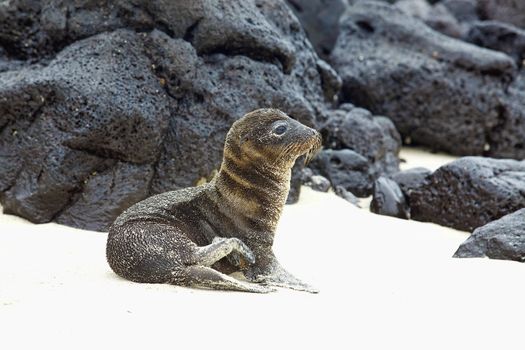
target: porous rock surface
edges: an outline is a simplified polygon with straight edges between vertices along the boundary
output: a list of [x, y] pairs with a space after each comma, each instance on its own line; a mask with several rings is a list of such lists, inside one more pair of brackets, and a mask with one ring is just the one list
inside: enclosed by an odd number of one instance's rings
[[437, 31], [449, 36], [459, 38], [463, 36], [464, 28], [458, 21], [449, 11], [447, 7], [440, 3], [432, 5], [425, 0], [400, 0], [395, 3], [395, 6], [410, 16], [418, 18]]
[[399, 169], [399, 160], [398, 156], [401, 144], [400, 137], [392, 122], [387, 118], [379, 116], [374, 116], [367, 110], [355, 107], [349, 104], [344, 104], [338, 109], [331, 112], [326, 122], [319, 124], [325, 148], [312, 163], [311, 167], [315, 173], [320, 174], [329, 179], [333, 187], [341, 186], [358, 196], [367, 196], [371, 194], [374, 182], [380, 175], [396, 173]]
[[19, 215], [38, 223], [52, 221], [87, 229], [104, 230], [120, 212], [135, 202], [152, 194], [194, 185], [200, 180], [210, 177], [220, 164], [224, 138], [231, 124], [248, 111], [262, 107], [277, 107], [305, 124], [314, 126], [317, 120], [326, 120], [326, 107], [338, 90], [338, 76], [316, 56], [298, 21], [287, 6], [278, 0], [194, 1], [59, 1], [14, 0], [0, 3], [0, 73], [0, 111], [0, 198], [6, 212]]
[[467, 240], [463, 242], [455, 253], [453, 257], [462, 258], [486, 257], [494, 259], [512, 260], [521, 262], [525, 262], [525, 209], [521, 209], [511, 214], [509, 214], [499, 219], [489, 223], [475, 230]]
[[480, 13], [482, 18], [487, 19], [491, 19], [509, 23], [522, 28], [525, 28], [525, 1], [519, 0], [478, 0], [478, 10]]
[[328, 56], [332, 50], [339, 33], [339, 19], [348, 6], [347, 0], [286, 0], [300, 21], [307, 34], [310, 41], [318, 54], [322, 57]]
[[422, 167], [417, 167], [395, 173], [390, 175], [390, 179], [397, 183], [404, 194], [408, 197], [411, 191], [421, 186], [426, 180], [428, 176], [433, 172], [426, 168]]
[[496, 21], [479, 21], [471, 23], [469, 31], [465, 34], [465, 40], [479, 46], [503, 52], [507, 54], [514, 59], [518, 67], [525, 65], [525, 31], [512, 25]]
[[525, 133], [525, 92], [517, 86], [518, 72], [515, 62], [506, 54], [478, 47], [443, 35], [431, 29], [422, 22], [387, 4], [369, 1], [351, 5], [341, 20], [340, 34], [330, 57], [331, 63], [343, 80], [342, 99], [368, 109], [374, 114], [385, 115], [392, 119], [406, 143], [418, 144], [457, 155], [483, 155], [501, 158], [525, 158], [525, 146], [522, 138]]
[[478, 5], [478, 0], [442, 0], [438, 3], [447, 8], [448, 11], [460, 22], [470, 22], [479, 20]]
[[525, 161], [520, 161], [505, 159], [495, 159], [479, 157], [464, 157], [440, 167], [419, 186], [409, 192], [409, 201], [411, 213], [411, 218], [420, 221], [428, 221], [466, 231], [471, 231], [492, 221], [525, 207]]

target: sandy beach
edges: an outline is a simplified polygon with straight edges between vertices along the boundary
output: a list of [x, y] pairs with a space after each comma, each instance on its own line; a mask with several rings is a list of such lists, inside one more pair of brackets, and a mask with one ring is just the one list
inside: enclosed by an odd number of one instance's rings
[[[106, 233], [84, 231], [54, 224], [35, 225], [14, 216], [0, 215], [0, 347], [4, 349], [135, 348], [176, 348], [315, 349], [440, 349], [505, 348], [522, 344], [522, 316], [525, 312], [525, 265], [514, 262], [483, 259], [452, 259], [452, 254], [469, 234], [431, 224], [379, 216], [358, 208], [330, 193], [319, 193], [303, 186], [300, 203], [286, 207], [279, 227], [275, 250], [283, 265], [299, 277], [319, 288], [321, 292], [315, 295], [283, 289], [267, 295], [197, 290], [167, 285], [136, 284], [122, 279], [113, 274], [105, 260]], [[454, 158], [406, 148], [400, 156], [407, 161], [402, 167], [426, 166], [433, 169]]]

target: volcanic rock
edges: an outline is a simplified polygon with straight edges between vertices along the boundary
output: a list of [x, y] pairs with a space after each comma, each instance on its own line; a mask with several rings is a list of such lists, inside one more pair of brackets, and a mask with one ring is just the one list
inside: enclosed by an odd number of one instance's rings
[[515, 260], [513, 261], [525, 262], [525, 209], [522, 209], [491, 222], [475, 230], [469, 238], [464, 242], [460, 246], [453, 257], [462, 258], [487, 257], [494, 259]]
[[443, 0], [438, 3], [447, 8], [450, 13], [460, 22], [471, 22], [479, 20], [478, 9], [478, 0]]
[[339, 33], [339, 19], [348, 6], [346, 0], [286, 0], [300, 21], [309, 39], [317, 53], [322, 57], [327, 57], [332, 50]]
[[[138, 0], [132, 2], [121, 0], [103, 2], [81, 1], [74, 2], [14, 0], [0, 4], [0, 67], [9, 62], [0, 77], [0, 198], [6, 212], [22, 216], [34, 222], [54, 221], [82, 228], [104, 230], [120, 212], [135, 202], [152, 194], [194, 185], [211, 176], [221, 163], [224, 138], [231, 124], [246, 112], [263, 107], [280, 108], [294, 118], [310, 126], [327, 119], [327, 106], [338, 92], [338, 77], [328, 65], [321, 63], [305, 36], [297, 19], [286, 5], [276, 0], [254, 1], [215, 1], [169, 2]], [[23, 65], [10, 65], [21, 60]]]
[[525, 31], [509, 24], [496, 21], [483, 21], [472, 23], [468, 32], [466, 35], [465, 40], [479, 46], [503, 52], [507, 54], [515, 60], [518, 67], [521, 67], [525, 61]]
[[374, 180], [384, 174], [391, 174], [399, 171], [399, 162], [398, 155], [401, 143], [399, 135], [390, 120], [384, 117], [374, 116], [367, 110], [360, 108], [356, 108], [346, 103], [337, 110], [331, 112], [326, 122], [321, 124], [320, 128], [326, 150], [321, 153], [316, 161], [312, 162], [311, 167], [315, 173], [323, 175], [329, 179], [333, 187], [342, 186], [347, 190], [359, 196], [367, 196], [371, 194]]
[[426, 0], [400, 0], [394, 5], [405, 13], [421, 20], [435, 30], [451, 37], [459, 38], [463, 36], [464, 28], [448, 10], [446, 7], [439, 3], [431, 6]]
[[519, 0], [478, 0], [479, 4], [479, 11], [483, 19], [488, 19], [502, 21], [525, 29], [525, 1]]
[[464, 157], [443, 166], [430, 175], [422, 185], [409, 191], [409, 200], [411, 212], [411, 218], [420, 221], [428, 221], [466, 231], [471, 231], [503, 216], [525, 207], [525, 161], [494, 159], [479, 157]]
[[408, 206], [406, 202], [405, 197], [398, 184], [392, 180], [385, 177], [380, 177], [374, 182], [373, 197], [369, 207], [371, 211], [377, 214], [395, 217], [403, 219], [409, 219], [410, 215]]
[[359, 200], [352, 192], [348, 191], [343, 187], [341, 186], [337, 186], [334, 190], [335, 194], [340, 197], [344, 199], [354, 205], [360, 208], [359, 204]]
[[390, 175], [390, 179], [397, 183], [403, 193], [408, 197], [411, 191], [416, 188], [420, 187], [432, 173], [430, 170], [422, 167], [417, 167], [402, 171]]
[[417, 144], [458, 155], [484, 155], [502, 158], [525, 158], [525, 150], [523, 139], [525, 132], [525, 92], [514, 85], [518, 75], [515, 62], [510, 57], [502, 53], [481, 48], [443, 35], [431, 29], [420, 21], [387, 4], [375, 2], [359, 2], [349, 8], [341, 20], [341, 32], [331, 56], [331, 62], [343, 80], [342, 99], [368, 109], [374, 114], [385, 115], [392, 119], [406, 143]]
[[370, 169], [370, 164], [367, 159], [358, 153], [349, 149], [334, 150], [332, 149], [325, 149], [320, 152], [312, 162], [310, 166], [315, 172], [325, 177], [329, 180], [333, 187], [341, 186], [345, 189], [360, 197], [367, 197], [371, 192], [373, 187], [373, 183], [375, 179], [374, 174]]

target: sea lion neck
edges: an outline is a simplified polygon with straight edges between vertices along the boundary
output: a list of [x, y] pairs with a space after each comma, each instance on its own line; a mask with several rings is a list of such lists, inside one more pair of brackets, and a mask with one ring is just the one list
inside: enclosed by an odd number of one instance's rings
[[224, 158], [219, 171], [214, 180], [214, 187], [220, 196], [220, 205], [233, 208], [239, 220], [243, 220], [253, 223], [253, 231], [259, 231], [274, 232], [278, 221], [280, 217], [288, 194], [291, 175], [291, 167], [277, 167], [266, 164], [255, 164], [236, 157], [225, 150]]

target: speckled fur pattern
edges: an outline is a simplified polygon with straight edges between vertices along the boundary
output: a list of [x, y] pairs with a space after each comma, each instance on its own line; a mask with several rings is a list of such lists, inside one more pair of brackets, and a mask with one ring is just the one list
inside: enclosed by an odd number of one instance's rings
[[[107, 261], [115, 273], [129, 280], [144, 283], [167, 283], [198, 288], [230, 290], [263, 293], [273, 291], [276, 286], [316, 293], [316, 289], [299, 280], [284, 269], [276, 259], [272, 249], [276, 227], [288, 194], [292, 167], [297, 158], [305, 154], [308, 161], [320, 148], [321, 138], [318, 132], [298, 122], [277, 109], [260, 109], [249, 113], [234, 123], [226, 137], [223, 159], [219, 172], [211, 182], [204, 185], [155, 195], [132, 206], [118, 217], [110, 228], [107, 243]], [[242, 281], [228, 275], [235, 271], [241, 271], [248, 281]]]

